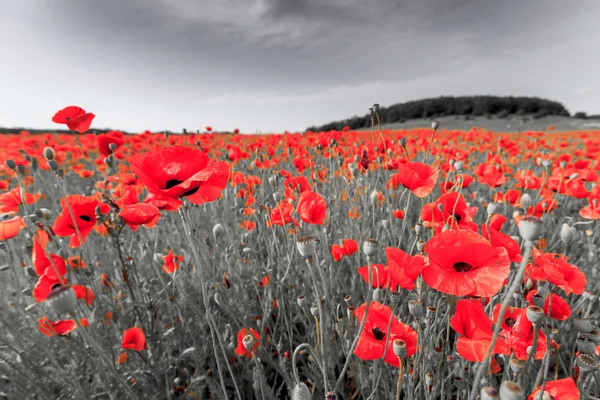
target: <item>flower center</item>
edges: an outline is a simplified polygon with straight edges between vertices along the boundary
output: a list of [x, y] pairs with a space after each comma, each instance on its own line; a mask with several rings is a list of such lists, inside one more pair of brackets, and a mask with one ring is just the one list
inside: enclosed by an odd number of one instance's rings
[[473, 267], [472, 265], [465, 262], [456, 262], [455, 264], [454, 262], [453, 268], [458, 272], [466, 272], [470, 271]]
[[81, 215], [83, 216], [79, 216], [80, 219], [86, 222], [90, 222], [91, 221], [91, 217], [90, 217], [86, 215]]
[[516, 320], [512, 318], [506, 318], [505, 321], [504, 321], [507, 326], [511, 328], [516, 324]]
[[[182, 183], [183, 183], [183, 181], [175, 179], [171, 179], [166, 182], [166, 188], [167, 190], [172, 188]], [[181, 196], [188, 196], [192, 195], [198, 191], [199, 187], [196, 187], [182, 194]]]
[[461, 216], [459, 215], [454, 215], [454, 219], [455, 218], [457, 223], [460, 223], [461, 219]]
[[385, 337], [385, 333], [380, 330], [380, 328], [376, 327], [372, 329], [372, 332], [376, 340], [380, 341], [384, 339]]

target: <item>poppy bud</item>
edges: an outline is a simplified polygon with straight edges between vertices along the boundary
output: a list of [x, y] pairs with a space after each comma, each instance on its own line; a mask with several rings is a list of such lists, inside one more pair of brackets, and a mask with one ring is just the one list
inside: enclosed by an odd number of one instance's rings
[[25, 271], [30, 277], [37, 278], [38, 275], [37, 274], [33, 268], [29, 267], [28, 267], [24, 269], [26, 270]]
[[589, 334], [589, 339], [597, 345], [600, 345], [600, 331], [596, 330], [592, 330]]
[[47, 298], [51, 306], [57, 314], [61, 315], [64, 314], [70, 314], [76, 310], [77, 302], [75, 292], [71, 286], [57, 285], [50, 291]]
[[311, 393], [307, 386], [303, 383], [297, 383], [293, 389], [292, 392], [292, 400], [310, 400], [312, 397]]
[[220, 293], [218, 292], [217, 291], [214, 295], [214, 300], [217, 305], [220, 305], [221, 303], [222, 298]]
[[543, 160], [542, 162], [542, 166], [546, 169], [548, 169], [551, 164], [549, 160]]
[[16, 165], [15, 161], [11, 159], [6, 159], [4, 163], [5, 163], [6, 167], [14, 171], [16, 167]]
[[405, 341], [400, 339], [395, 339], [393, 342], [393, 350], [395, 355], [400, 358], [405, 358], [407, 354], [407, 346]]
[[410, 300], [408, 305], [409, 311], [412, 316], [416, 318], [420, 318], [423, 317], [424, 313], [424, 302], [421, 298], [416, 300]]
[[22, 175], [26, 174], [25, 173], [25, 166], [21, 165], [18, 165], [17, 168], [17, 172], [21, 174]]
[[277, 202], [281, 201], [282, 197], [282, 194], [278, 192], [274, 192], [272, 196], [273, 196], [273, 199]]
[[435, 120], [431, 122], [431, 128], [435, 130], [437, 130], [439, 128], [440, 124], [440, 122], [436, 120]]
[[544, 319], [545, 315], [543, 309], [537, 306], [533, 305], [534, 306], [528, 306], [526, 310], [526, 315], [529, 321], [533, 323], [534, 324], [538, 324]]
[[406, 147], [407, 142], [405, 137], [402, 137], [398, 139], [398, 144], [402, 147]]
[[542, 225], [542, 219], [535, 217], [526, 217], [522, 220], [521, 220], [518, 227], [520, 236], [524, 239], [532, 242], [538, 240], [541, 235]]
[[305, 236], [297, 239], [297, 247], [299, 252], [302, 257], [310, 257], [314, 255], [316, 251], [316, 245], [318, 241], [314, 237], [310, 236]]
[[50, 210], [46, 208], [41, 208], [35, 211], [36, 216], [41, 219], [50, 219], [52, 214]]
[[433, 382], [433, 375], [429, 372], [427, 372], [425, 376], [425, 382], [427, 386], [431, 386]]
[[593, 330], [593, 326], [591, 322], [588, 318], [582, 317], [575, 317], [573, 320], [574, 325], [578, 332], [582, 333], [583, 334], [588, 334]]
[[382, 219], [382, 223], [381, 221], [383, 227], [387, 230], [389, 230], [391, 226], [390, 221], [388, 219], [384, 219], [383, 221]]
[[498, 204], [494, 202], [490, 202], [487, 206], [487, 213], [490, 217], [491, 216], [496, 213], [496, 212], [498, 208]]
[[426, 317], [429, 319], [433, 319], [434, 318], [437, 311], [435, 307], [431, 306], [428, 306], [427, 309], [426, 313]]
[[519, 374], [523, 369], [525, 365], [525, 362], [516, 358], [512, 358], [509, 363], [510, 365], [511, 370], [516, 374]]
[[377, 302], [380, 302], [383, 296], [383, 292], [380, 288], [376, 288], [373, 292], [373, 300]]
[[372, 117], [374, 115], [374, 111], [373, 107], [370, 107], [369, 109], [369, 113]]
[[306, 304], [306, 297], [304, 296], [299, 296], [297, 299], [297, 303], [300, 307], [304, 307]]
[[378, 112], [379, 110], [379, 105], [378, 103], [374, 103], [372, 107], [375, 112]]
[[376, 205], [378, 203], [379, 199], [379, 194], [375, 189], [370, 195], [370, 200], [372, 205]]
[[532, 199], [530, 195], [526, 193], [524, 194], [523, 194], [520, 200], [520, 205], [522, 209], [526, 209], [530, 207], [532, 204]]
[[561, 161], [560, 161], [559, 165], [561, 169], [563, 169], [567, 166], [567, 162], [563, 160]]
[[565, 223], [561, 225], [560, 237], [564, 244], [569, 244], [573, 239], [576, 232], [575, 228], [571, 228], [568, 224]]
[[581, 354], [577, 357], [576, 361], [576, 365], [583, 371], [586, 372], [590, 372], [594, 371], [598, 369], [598, 364], [594, 358], [593, 356], [586, 354]]
[[494, 388], [490, 386], [486, 386], [481, 388], [480, 393], [480, 400], [497, 400], [499, 399], [499, 395], [498, 391]]
[[454, 164], [454, 169], [455, 167], [456, 171], [460, 171], [462, 170], [464, 166], [464, 162], [462, 161], [456, 161]]
[[255, 341], [253, 335], [248, 334], [243, 337], [242, 342], [243, 345], [246, 350], [249, 351], [253, 348]]
[[277, 176], [275, 175], [271, 175], [268, 179], [269, 184], [272, 186], [276, 186], [277, 182]]
[[595, 354], [595, 349], [596, 347], [594, 343], [586, 338], [581, 337], [576, 340], [577, 348], [583, 353], [588, 354], [594, 356]]
[[219, 237], [224, 231], [224, 227], [219, 223], [214, 225], [212, 231], [215, 238]]
[[52, 160], [48, 160], [47, 165], [48, 163], [48, 167], [54, 172], [57, 172], [59, 168], [59, 165], [57, 161], [53, 159]]
[[376, 254], [379, 247], [377, 240], [370, 238], [366, 239], [363, 243], [362, 250], [364, 254], [368, 257], [372, 257]]
[[518, 383], [510, 381], [503, 381], [500, 387], [499, 394], [501, 400], [524, 400], [524, 393], [521, 387]]
[[109, 146], [108, 146], [111, 151], [112, 152], [116, 151], [117, 147], [118, 146], [114, 143], [110, 143]]

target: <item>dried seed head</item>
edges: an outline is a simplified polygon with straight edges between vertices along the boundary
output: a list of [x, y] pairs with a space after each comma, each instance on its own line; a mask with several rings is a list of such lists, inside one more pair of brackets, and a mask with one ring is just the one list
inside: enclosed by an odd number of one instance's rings
[[532, 296], [532, 304], [538, 307], [543, 308], [545, 304], [545, 299], [541, 294], [537, 293], [536, 294]]
[[421, 299], [417, 299], [413, 300], [410, 300], [408, 305], [409, 311], [412, 316], [416, 318], [420, 318], [424, 316], [424, 301]]
[[383, 292], [380, 288], [376, 288], [373, 292], [373, 294], [372, 296], [374, 301], [379, 302], [380, 302], [383, 297]]
[[304, 307], [306, 305], [307, 301], [305, 296], [299, 296], [297, 299], [297, 303], [300, 307]]
[[376, 254], [379, 247], [379, 245], [376, 239], [371, 238], [367, 239], [363, 242], [363, 244], [362, 249], [364, 254], [368, 257], [372, 257]]
[[62, 315], [71, 313], [75, 311], [77, 306], [77, 301], [75, 293], [71, 286], [55, 285], [49, 293], [47, 298], [51, 306], [57, 314]]
[[498, 204], [494, 202], [490, 202], [487, 206], [487, 210], [486, 210], [488, 215], [491, 216], [496, 213], [497, 210], [499, 206]]
[[420, 235], [423, 229], [423, 224], [420, 222], [418, 222], [415, 226], [415, 233], [418, 235]]
[[539, 306], [531, 305], [533, 306], [528, 306], [526, 310], [526, 315], [530, 322], [534, 324], [539, 324], [544, 319], [545, 315], [545, 314], [542, 308], [538, 307]]
[[499, 399], [499, 395], [498, 391], [494, 388], [490, 386], [486, 386], [481, 388], [480, 393], [480, 400], [497, 400]]
[[594, 343], [586, 338], [581, 337], [576, 339], [577, 348], [583, 353], [588, 354], [594, 356], [596, 347]]
[[297, 247], [299, 252], [302, 257], [313, 257], [316, 252], [316, 247], [318, 240], [311, 236], [304, 236], [297, 239]]
[[15, 161], [11, 159], [6, 159], [4, 163], [6, 166], [8, 168], [14, 171], [16, 168], [16, 163]]
[[525, 365], [525, 362], [521, 360], [515, 358], [511, 358], [509, 363], [512, 371], [517, 374], [521, 372], [523, 369]]
[[524, 393], [521, 387], [518, 383], [510, 381], [503, 381], [500, 387], [499, 394], [501, 400], [524, 400]]
[[573, 319], [573, 321], [574, 325], [578, 332], [585, 334], [589, 334], [593, 329], [593, 327], [592, 322], [587, 318], [581, 317], [577, 317]]
[[425, 248], [426, 242], [422, 240], [418, 240], [420, 241], [417, 241], [417, 249], [419, 252], [423, 252], [424, 248]]
[[539, 218], [529, 216], [531, 217], [526, 217], [522, 220], [520, 222], [518, 227], [520, 236], [525, 240], [534, 241], [538, 240], [541, 235], [542, 225], [542, 220]]
[[526, 210], [528, 208], [532, 205], [532, 199], [530, 195], [526, 193], [524, 194], [523, 194], [520, 200], [520, 202], [521, 208]]
[[297, 383], [293, 389], [292, 394], [292, 400], [309, 400], [312, 398], [311, 393], [308, 387], [303, 383]]
[[594, 358], [593, 356], [586, 354], [579, 354], [579, 355], [576, 360], [576, 364], [581, 370], [585, 372], [589, 372], [594, 371], [598, 369], [598, 364]]
[[249, 351], [253, 348], [255, 341], [254, 336], [250, 334], [248, 334], [244, 336], [242, 340], [243, 345], [246, 350]]
[[395, 339], [393, 342], [393, 350], [395, 355], [400, 358], [405, 358], [407, 354], [407, 346], [405, 341], [400, 339]]
[[600, 345], [600, 331], [596, 330], [592, 330], [589, 334], [588, 338], [595, 344], [598, 345]]

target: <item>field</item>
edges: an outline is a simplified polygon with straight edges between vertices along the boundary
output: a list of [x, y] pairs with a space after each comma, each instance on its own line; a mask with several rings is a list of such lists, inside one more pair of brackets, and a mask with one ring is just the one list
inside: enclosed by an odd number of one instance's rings
[[53, 118], [82, 133], [55, 135], [0, 135], [0, 275], [1, 279], [0, 398], [13, 399], [473, 399], [542, 399], [558, 400], [600, 398], [598, 282], [600, 130], [559, 132], [555, 129], [499, 134], [482, 129], [459, 131], [436, 126], [406, 130], [339, 131], [302, 134], [252, 135], [210, 133], [194, 135], [85, 133], [93, 116], [65, 108]]

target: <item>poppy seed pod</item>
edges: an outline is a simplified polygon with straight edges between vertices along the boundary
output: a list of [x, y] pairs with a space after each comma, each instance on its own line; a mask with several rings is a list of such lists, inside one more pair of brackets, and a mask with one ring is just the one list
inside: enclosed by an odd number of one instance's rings
[[545, 298], [541, 294], [537, 293], [532, 296], [532, 305], [542, 308], [544, 307], [545, 303]]
[[501, 400], [523, 400], [525, 397], [524, 393], [521, 387], [518, 383], [510, 381], [503, 381], [500, 387], [499, 394]]
[[412, 316], [416, 318], [420, 318], [424, 316], [424, 301], [421, 299], [418, 299], [414, 300], [410, 300], [408, 305], [409, 311]]
[[490, 202], [487, 206], [487, 208], [486, 210], [488, 215], [491, 216], [496, 213], [497, 210], [499, 206], [498, 204], [494, 202]]
[[431, 128], [435, 130], [437, 130], [439, 128], [440, 124], [440, 122], [436, 120], [435, 120], [431, 122]]
[[578, 332], [582, 333], [583, 334], [588, 334], [593, 331], [593, 326], [591, 322], [588, 318], [582, 317], [577, 317], [573, 319], [573, 323]]
[[297, 239], [297, 248], [301, 256], [305, 258], [307, 257], [311, 257], [315, 254], [316, 250], [316, 245], [318, 240], [311, 236], [304, 236]]
[[300, 307], [304, 307], [306, 304], [306, 297], [304, 296], [299, 296], [297, 299], [297, 303]]
[[511, 370], [515, 373], [518, 374], [522, 371], [525, 365], [525, 362], [516, 358], [512, 358], [509, 363], [510, 365]]
[[598, 364], [594, 358], [593, 356], [586, 354], [579, 354], [579, 355], [576, 360], [576, 364], [582, 371], [586, 372], [590, 372], [594, 371], [598, 369]]
[[567, 162], [563, 160], [561, 161], [560, 161], [559, 165], [561, 169], [563, 169], [567, 166]]
[[253, 348], [255, 342], [255, 338], [250, 334], [248, 334], [244, 336], [242, 340], [243, 345], [246, 350], [249, 351]]
[[526, 193], [521, 196], [520, 203], [521, 208], [525, 210], [531, 206], [532, 204], [532, 199], [530, 195]]
[[600, 331], [596, 330], [592, 330], [589, 334], [589, 339], [597, 345], [600, 345]]
[[224, 226], [219, 223], [218, 223], [214, 225], [212, 231], [215, 238], [219, 237], [224, 231]]
[[405, 358], [407, 354], [407, 346], [405, 341], [400, 339], [395, 339], [393, 342], [393, 350], [395, 355], [400, 358]]
[[4, 163], [5, 163], [6, 167], [14, 171], [16, 167], [16, 165], [15, 161], [11, 159], [6, 159]]
[[273, 196], [273, 199], [277, 202], [281, 201], [282, 197], [282, 194], [278, 192], [274, 192], [272, 196]]
[[311, 393], [307, 386], [303, 383], [297, 383], [294, 387], [292, 391], [292, 400], [309, 400], [312, 398]]
[[325, 396], [325, 400], [337, 400], [338, 398], [337, 394], [335, 392], [331, 391], [328, 391]]
[[596, 347], [594, 343], [586, 338], [582, 337], [576, 339], [577, 348], [583, 353], [591, 355], [595, 355], [595, 349]]
[[423, 229], [423, 224], [420, 222], [418, 222], [415, 226], [415, 233], [418, 235], [420, 235]]
[[57, 314], [61, 315], [73, 313], [76, 309], [77, 305], [76, 295], [75, 292], [71, 286], [57, 285], [50, 291], [47, 298], [51, 306]]
[[372, 257], [376, 254], [379, 247], [377, 240], [370, 238], [366, 239], [363, 243], [362, 250], [364, 254], [368, 257]]
[[315, 317], [317, 317], [319, 315], [319, 311], [318, 307], [314, 306], [310, 308], [311, 315]]
[[499, 395], [498, 391], [494, 388], [490, 386], [486, 386], [481, 388], [480, 393], [480, 400], [497, 400], [499, 399]]
[[398, 144], [402, 147], [406, 147], [407, 141], [405, 137], [402, 137], [398, 139]]
[[526, 315], [529, 321], [533, 323], [534, 324], [538, 324], [544, 319], [545, 315], [543, 309], [537, 306], [533, 305], [534, 306], [528, 306], [526, 310]]
[[541, 235], [542, 227], [542, 220], [539, 218], [529, 216], [531, 217], [526, 217], [522, 220], [520, 222], [518, 227], [520, 236], [525, 240], [534, 241], [538, 240]]
[[549, 160], [543, 160], [542, 162], [542, 166], [546, 169], [548, 169], [549, 168], [551, 164]]
[[277, 176], [275, 175], [271, 175], [268, 179], [269, 184], [272, 186], [276, 186], [277, 182]]
[[464, 162], [462, 161], [456, 161], [454, 164], [454, 169], [455, 167], [456, 171], [460, 171], [462, 170], [464, 166]]
[[383, 297], [383, 292], [380, 288], [376, 288], [373, 292], [373, 294], [372, 296], [374, 301], [379, 302], [380, 302]]

